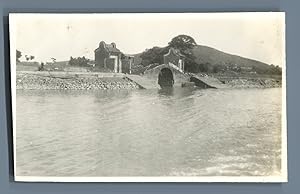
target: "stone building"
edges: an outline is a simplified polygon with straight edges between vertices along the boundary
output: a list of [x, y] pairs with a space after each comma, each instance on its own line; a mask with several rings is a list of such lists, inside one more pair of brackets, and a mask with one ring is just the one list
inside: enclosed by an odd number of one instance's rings
[[98, 48], [94, 50], [95, 56], [95, 67], [101, 69], [109, 69], [114, 72], [117, 73], [131, 73], [131, 68], [133, 61], [133, 57], [131, 56], [126, 56], [117, 48], [115, 43], [107, 44], [103, 41], [101, 41]]
[[127, 55], [123, 55], [122, 60], [121, 58], [122, 68], [122, 73], [126, 73], [131, 74], [131, 69], [134, 64], [134, 56]]
[[179, 50], [172, 48], [170, 48], [168, 53], [164, 55], [164, 64], [174, 65], [176, 69], [177, 69], [182, 72], [184, 72], [184, 57], [180, 52]]

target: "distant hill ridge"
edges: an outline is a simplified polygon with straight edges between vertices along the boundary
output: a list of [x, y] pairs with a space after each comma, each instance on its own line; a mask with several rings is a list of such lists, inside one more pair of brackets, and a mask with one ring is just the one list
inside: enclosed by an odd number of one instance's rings
[[236, 64], [243, 67], [250, 67], [259, 65], [260, 66], [270, 66], [267, 64], [259, 61], [244, 57], [232, 54], [227, 53], [216, 49], [214, 48], [202, 45], [198, 45], [193, 48], [193, 52], [196, 58], [195, 62], [200, 63], [209, 63], [213, 65], [221, 65], [232, 64]]
[[[192, 50], [193, 53], [195, 57], [195, 60], [194, 60], [196, 64], [208, 64], [212, 67], [217, 65], [219, 66], [223, 66], [225, 69], [234, 66], [241, 68], [247, 68], [255, 71], [259, 73], [273, 72], [275, 68], [275, 66], [264, 63], [257, 60], [252, 59], [224, 52], [208, 46], [200, 45], [196, 45]], [[135, 65], [139, 66], [142, 62], [142, 61], [141, 55], [144, 53], [139, 53], [134, 55], [135, 59]]]

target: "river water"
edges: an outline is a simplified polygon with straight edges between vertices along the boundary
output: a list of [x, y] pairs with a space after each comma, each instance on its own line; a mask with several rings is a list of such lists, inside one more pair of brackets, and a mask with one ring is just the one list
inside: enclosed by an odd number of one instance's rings
[[226, 176], [260, 176], [277, 175], [281, 169], [281, 88], [263, 89], [217, 89], [197, 90], [189, 88], [176, 88], [172, 91], [147, 90], [73, 91], [17, 90], [16, 163], [16, 174], [20, 176]]

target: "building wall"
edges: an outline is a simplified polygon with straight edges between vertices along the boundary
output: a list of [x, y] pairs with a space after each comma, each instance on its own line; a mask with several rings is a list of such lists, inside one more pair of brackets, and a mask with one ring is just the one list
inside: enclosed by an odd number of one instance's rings
[[95, 53], [95, 66], [97, 66], [102, 68], [106, 67], [104, 66], [105, 64], [105, 59], [109, 57], [109, 52], [104, 48], [98, 47], [100, 48], [96, 50]]
[[124, 59], [121, 59], [122, 53], [117, 49], [115, 43], [111, 43], [110, 45], [105, 44], [105, 42], [101, 41], [98, 48], [95, 51], [95, 67], [100, 69], [105, 68], [106, 68], [114, 72], [131, 73], [130, 68], [132, 63], [133, 65], [133, 60], [132, 56], [128, 57], [122, 57]]
[[132, 63], [132, 60], [130, 59], [122, 59], [122, 72], [124, 73], [128, 73], [129, 75], [130, 71], [130, 63]]
[[113, 73], [114, 70], [115, 62], [115, 59], [111, 58], [106, 58], [105, 62], [106, 64], [106, 68], [110, 69]]

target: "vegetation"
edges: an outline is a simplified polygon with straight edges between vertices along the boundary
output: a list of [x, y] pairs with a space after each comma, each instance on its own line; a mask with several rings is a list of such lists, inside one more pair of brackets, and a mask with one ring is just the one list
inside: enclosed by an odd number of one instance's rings
[[33, 60], [35, 57], [31, 55], [25, 55], [26, 61]]
[[40, 67], [38, 67], [38, 71], [44, 71], [45, 70], [44, 65], [44, 63], [42, 62]]
[[192, 53], [192, 50], [196, 44], [195, 40], [191, 37], [186, 35], [181, 35], [174, 37], [168, 44], [168, 46], [162, 48], [158, 47], [154, 47], [150, 49], [147, 50], [140, 55], [141, 60], [141, 64], [144, 66], [149, 66], [147, 65], [157, 63], [162, 64], [163, 62], [163, 54], [164, 56], [168, 52], [171, 47], [179, 50], [181, 54], [185, 56], [185, 63], [187, 68], [191, 67], [194, 62], [194, 58], [195, 58]]
[[181, 51], [188, 51], [188, 50], [193, 48], [197, 45], [195, 41], [192, 37], [185, 35], [179, 35], [175, 37], [171, 40], [172, 41], [168, 43], [169, 47], [172, 47], [180, 50]]
[[274, 66], [272, 63], [270, 66], [270, 68], [266, 68], [254, 67], [252, 68], [254, 72], [257, 72], [259, 74], [266, 74], [277, 75], [281, 75], [282, 73], [282, 68], [281, 68], [277, 65], [278, 66]]
[[207, 46], [198, 45], [193, 48], [193, 53], [195, 57], [195, 64], [202, 66], [205, 64], [209, 64], [210, 68], [203, 72], [214, 73], [234, 72], [237, 73], [245, 73], [258, 74], [281, 75], [282, 70], [279, 66], [269, 65], [265, 63], [258, 61], [226, 53]]
[[86, 67], [89, 66], [90, 60], [84, 57], [85, 56], [81, 57], [74, 58], [71, 56], [69, 61], [69, 65], [74, 66]]
[[194, 56], [192, 51], [195, 46], [197, 45], [195, 41], [192, 37], [185, 35], [180, 35], [175, 37], [174, 37], [168, 45], [169, 48], [172, 47], [179, 50], [182, 55], [184, 55], [185, 59], [185, 71], [192, 72], [198, 72], [205, 69], [204, 66], [202, 67], [197, 66], [196, 62], [195, 64], [195, 59], [196, 57]]
[[167, 53], [170, 47], [172, 47], [180, 51], [180, 52], [185, 58], [185, 71], [189, 72], [198, 73], [202, 72], [209, 73], [236, 73], [257, 74], [278, 75], [282, 75], [282, 70], [280, 66], [270, 65], [265, 63], [250, 59], [234, 55], [228, 54], [210, 47], [198, 45], [192, 37], [185, 35], [180, 35], [175, 37], [170, 41], [166, 47], [155, 47], [148, 49], [142, 53], [135, 55], [135, 64], [145, 67], [151, 64], [157, 63], [162, 64], [163, 62], [163, 55]]
[[21, 59], [22, 55], [21, 51], [17, 50], [16, 51], [16, 58], [17, 62], [20, 62], [20, 57]]
[[[19, 62], [20, 62], [20, 58], [22, 57], [22, 52], [18, 50], [16, 50], [16, 61]], [[29, 55], [25, 55], [25, 58], [27, 62], [30, 61], [32, 61], [35, 57], [36, 56]]]
[[152, 48], [147, 50], [140, 55], [141, 59], [141, 65], [144, 66], [148, 66], [150, 64], [157, 63], [162, 64], [163, 62], [163, 55], [167, 53], [168, 52], [168, 48], [167, 47], [163, 48], [158, 47], [154, 47]]

